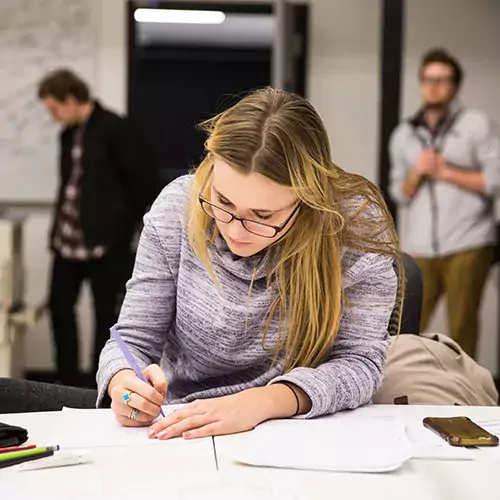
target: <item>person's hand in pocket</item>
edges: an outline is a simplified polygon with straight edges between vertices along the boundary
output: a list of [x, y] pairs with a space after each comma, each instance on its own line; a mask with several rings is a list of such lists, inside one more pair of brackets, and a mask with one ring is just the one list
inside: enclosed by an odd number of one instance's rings
[[144, 382], [130, 369], [121, 370], [112, 378], [108, 387], [108, 393], [112, 401], [111, 406], [117, 420], [122, 426], [144, 426], [148, 425], [160, 414], [161, 406], [164, 402], [168, 386], [165, 374], [158, 365], [154, 364], [148, 366], [143, 372], [150, 385]]

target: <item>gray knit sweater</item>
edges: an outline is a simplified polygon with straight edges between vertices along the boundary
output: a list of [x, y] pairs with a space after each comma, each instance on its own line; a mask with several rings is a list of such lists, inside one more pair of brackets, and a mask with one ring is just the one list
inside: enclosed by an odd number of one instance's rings
[[[272, 292], [266, 285], [266, 265], [260, 265], [249, 300], [248, 293], [254, 269], [262, 257], [240, 258], [231, 253], [221, 237], [210, 250], [210, 256], [220, 284], [215, 285], [208, 273], [191, 248], [186, 233], [186, 210], [192, 178], [187, 176], [177, 180], [165, 188], [146, 217], [132, 277], [127, 286], [127, 292], [117, 327], [141, 367], [157, 362], [165, 372], [169, 383], [167, 403], [179, 403], [231, 394], [249, 388], [287, 380], [302, 388], [312, 401], [312, 408], [306, 418], [357, 407], [370, 401], [381, 382], [383, 366], [388, 348], [388, 323], [396, 300], [397, 280], [392, 258], [381, 254], [361, 253], [345, 249], [342, 255], [343, 284], [351, 306], [344, 311], [338, 335], [327, 359], [317, 368], [299, 367], [283, 375], [282, 363], [272, 363], [274, 352], [272, 347], [277, 339], [277, 324], [273, 323], [268, 333], [266, 345], [262, 346], [262, 324], [272, 300]], [[115, 340], [109, 340], [102, 351], [97, 379], [99, 392], [98, 406], [102, 404], [110, 379], [120, 370], [128, 366]]]

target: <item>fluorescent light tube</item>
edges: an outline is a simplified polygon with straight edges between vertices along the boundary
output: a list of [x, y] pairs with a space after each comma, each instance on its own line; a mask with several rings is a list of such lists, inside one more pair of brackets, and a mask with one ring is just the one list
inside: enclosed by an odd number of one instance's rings
[[225, 13], [221, 11], [185, 10], [163, 9], [158, 9], [140, 8], [135, 10], [134, 17], [137, 22], [152, 23], [172, 23], [195, 24], [219, 24], [223, 23], [226, 17]]

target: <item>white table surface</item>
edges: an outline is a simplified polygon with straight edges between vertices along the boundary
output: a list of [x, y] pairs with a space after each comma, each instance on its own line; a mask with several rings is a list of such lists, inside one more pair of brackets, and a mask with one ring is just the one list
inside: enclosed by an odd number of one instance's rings
[[[24, 500], [30, 498], [58, 500], [103, 499], [137, 500], [158, 494], [159, 498], [180, 499], [185, 485], [189, 485], [197, 477], [206, 481], [212, 481], [216, 471], [212, 438], [206, 438], [205, 443], [185, 442], [179, 439], [148, 444], [143, 446], [96, 447], [91, 449], [94, 459], [92, 463], [75, 466], [23, 472], [18, 472], [12, 468], [0, 469], [0, 499]], [[59, 444], [54, 440], [59, 428], [67, 428], [66, 422], [76, 417], [70, 412], [46, 412], [42, 413], [12, 414], [0, 415], [0, 422], [21, 426], [29, 430], [29, 443], [35, 443], [39, 446]], [[114, 419], [111, 411], [95, 410], [100, 413], [102, 419]], [[75, 425], [74, 433], [83, 432]]]
[[[377, 500], [500, 500], [500, 491], [497, 478], [500, 474], [500, 455], [495, 459], [473, 461], [411, 460], [396, 472], [384, 474], [356, 474], [286, 470], [245, 466], [234, 462], [233, 455], [251, 433], [240, 435], [217, 437], [200, 446], [174, 440], [155, 445], [93, 448], [94, 462], [90, 464], [20, 473], [10, 468], [0, 470], [0, 497], [19, 500], [31, 498], [57, 500], [75, 500], [97, 498], [128, 500], [149, 497], [190, 500], [283, 500], [350, 499]], [[491, 407], [368, 406], [355, 411], [352, 415], [374, 418], [396, 416], [410, 422], [429, 416], [444, 416], [465, 415], [476, 421], [500, 420], [500, 408]], [[30, 433], [30, 441], [39, 445], [50, 444], [63, 422], [72, 417], [59, 412], [0, 415], [0, 421], [26, 427]], [[101, 411], [102, 418], [113, 418], [111, 414]], [[74, 432], [80, 432], [77, 425]]]
[[[266, 488], [273, 489], [278, 498], [287, 498], [299, 500], [340, 499], [369, 500], [500, 500], [500, 490], [497, 479], [500, 475], [500, 448], [496, 460], [463, 461], [412, 459], [395, 472], [384, 474], [362, 474], [270, 469], [247, 466], [236, 463], [233, 459], [238, 449], [243, 445], [248, 436], [242, 435], [215, 437], [217, 457], [220, 474], [225, 476], [227, 480], [242, 487]], [[395, 406], [373, 405], [361, 408], [352, 413], [357, 417], [391, 417], [396, 416], [408, 422], [417, 421], [429, 416], [468, 416], [475, 421], [500, 420], [500, 407], [465, 407]]]

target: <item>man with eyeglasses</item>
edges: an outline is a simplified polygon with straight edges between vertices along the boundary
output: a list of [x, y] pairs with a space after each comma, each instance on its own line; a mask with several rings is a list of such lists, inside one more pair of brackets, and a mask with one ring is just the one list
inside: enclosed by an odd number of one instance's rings
[[450, 334], [470, 356], [475, 356], [479, 329], [478, 316], [482, 291], [495, 256], [496, 230], [493, 209], [493, 198], [500, 192], [500, 142], [497, 127], [484, 113], [461, 105], [457, 98], [463, 78], [463, 71], [458, 61], [443, 49], [433, 49], [423, 56], [419, 71], [422, 106], [416, 114], [396, 128], [390, 140], [391, 172], [390, 194], [397, 203], [405, 223], [401, 238], [403, 249], [416, 258], [422, 270], [424, 291], [421, 330], [426, 329], [440, 298], [446, 295]]

